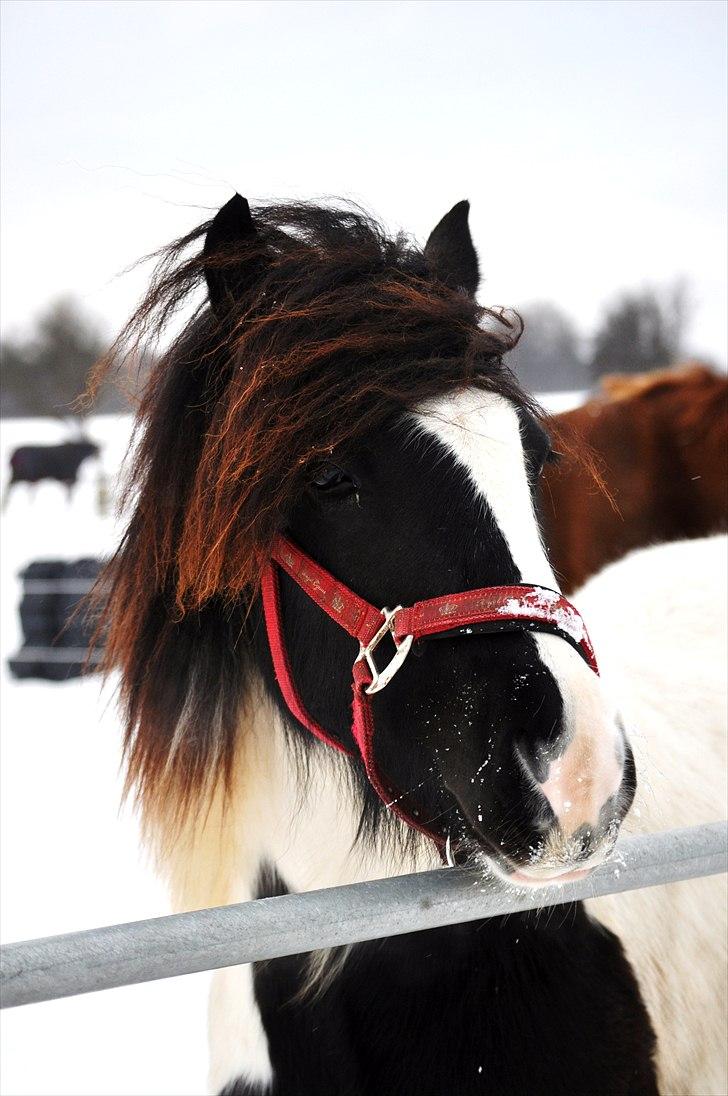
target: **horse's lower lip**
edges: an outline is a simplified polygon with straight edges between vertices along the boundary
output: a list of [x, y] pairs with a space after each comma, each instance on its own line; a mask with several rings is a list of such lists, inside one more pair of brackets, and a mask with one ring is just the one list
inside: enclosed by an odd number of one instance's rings
[[567, 864], [549, 869], [536, 866], [531, 870], [517, 866], [515, 862], [485, 834], [479, 832], [479, 828], [470, 821], [465, 811], [461, 808], [464, 821], [478, 845], [482, 856], [486, 858], [497, 877], [513, 886], [535, 888], [574, 882], [584, 878], [603, 862], [605, 858], [604, 854], [595, 853], [586, 862], [584, 868]]
[[590, 874], [592, 867], [577, 869], [568, 869], [562, 872], [558, 871], [548, 875], [542, 874], [538, 875], [528, 873], [519, 869], [512, 872], [509, 876], [509, 881], [517, 885], [535, 887], [551, 885], [555, 883], [561, 884], [578, 880], [583, 878]]

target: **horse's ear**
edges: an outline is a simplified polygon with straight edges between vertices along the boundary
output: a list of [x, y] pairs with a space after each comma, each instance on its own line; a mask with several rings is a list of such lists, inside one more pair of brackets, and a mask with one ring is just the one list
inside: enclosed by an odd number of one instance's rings
[[472, 240], [468, 223], [468, 217], [470, 205], [466, 199], [457, 203], [442, 219], [432, 231], [425, 246], [424, 253], [432, 271], [438, 279], [453, 287], [465, 289], [469, 295], [474, 296], [477, 290], [480, 278], [478, 259]]
[[210, 306], [219, 320], [226, 315], [231, 305], [247, 287], [259, 265], [259, 256], [251, 263], [245, 263], [236, 258], [236, 253], [241, 244], [250, 241], [257, 235], [247, 200], [237, 193], [217, 212], [206, 234], [203, 250], [203, 259]]

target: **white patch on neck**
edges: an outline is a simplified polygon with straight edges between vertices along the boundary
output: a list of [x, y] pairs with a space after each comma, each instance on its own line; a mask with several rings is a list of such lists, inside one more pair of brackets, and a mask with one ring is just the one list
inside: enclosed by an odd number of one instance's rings
[[451, 454], [467, 473], [477, 495], [485, 499], [524, 582], [555, 588], [556, 582], [541, 540], [533, 507], [517, 412], [508, 400], [496, 394], [474, 389], [468, 389], [430, 401], [420, 406], [415, 415], [418, 428], [434, 436]]
[[219, 1093], [229, 1084], [241, 1078], [248, 1084], [261, 1089], [261, 1095], [272, 1086], [273, 1074], [267, 1039], [254, 993], [252, 964], [216, 970], [212, 981], [209, 1004], [208, 1025], [210, 1052], [210, 1066], [208, 1078], [209, 1091], [213, 1094]]
[[[392, 851], [386, 853], [356, 841], [361, 807], [347, 772], [350, 763], [347, 757], [321, 744], [315, 744], [309, 759], [307, 781], [302, 784], [295, 756], [277, 709], [261, 687], [253, 690], [239, 741], [230, 798], [227, 804], [219, 793], [210, 809], [191, 819], [189, 828], [169, 847], [169, 835], [161, 826], [156, 835], [158, 862], [169, 883], [175, 908], [181, 911], [254, 899], [262, 866], [272, 865], [291, 891], [304, 891], [436, 868], [441, 864], [434, 845], [424, 837], [414, 843], [414, 856], [408, 860]], [[213, 975], [209, 1009], [210, 1091], [218, 1092], [238, 1076], [267, 1090], [274, 1078], [266, 1037], [254, 992], [251, 966], [218, 970]]]

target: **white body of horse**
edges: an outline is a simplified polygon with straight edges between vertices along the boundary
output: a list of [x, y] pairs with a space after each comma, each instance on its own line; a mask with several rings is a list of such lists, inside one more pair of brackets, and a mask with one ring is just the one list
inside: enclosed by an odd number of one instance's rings
[[[728, 537], [719, 536], [638, 550], [591, 579], [573, 599], [586, 619], [604, 678], [618, 699], [636, 760], [638, 781], [637, 799], [623, 826], [623, 833], [654, 832], [725, 819], [727, 811], [726, 744], [728, 721], [727, 654]], [[618, 935], [635, 970], [658, 1038], [659, 1087], [663, 1096], [724, 1096], [728, 1091], [728, 1066], [726, 1055], [728, 960], [728, 891], [725, 875], [604, 897], [588, 903], [589, 911]]]

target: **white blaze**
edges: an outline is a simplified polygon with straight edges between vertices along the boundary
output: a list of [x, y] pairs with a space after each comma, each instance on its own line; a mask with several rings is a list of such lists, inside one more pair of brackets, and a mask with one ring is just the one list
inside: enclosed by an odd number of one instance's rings
[[[557, 589], [557, 583], [542, 544], [528, 479], [518, 415], [512, 403], [497, 394], [470, 389], [430, 401], [419, 408], [416, 415], [417, 429], [435, 436], [467, 473], [476, 498], [484, 499], [505, 541], [511, 557], [525, 583]], [[623, 770], [623, 743], [599, 680], [576, 651], [560, 637], [547, 634], [533, 634], [540, 658], [559, 686], [563, 703], [566, 749], [552, 760], [545, 783], [540, 786], [567, 836], [584, 824], [596, 825], [602, 805], [619, 789]]]
[[505, 540], [513, 560], [521, 573], [524, 582], [556, 588], [556, 580], [545, 553], [533, 509], [517, 412], [508, 400], [493, 393], [469, 389], [430, 401], [419, 409], [416, 415], [418, 426], [438, 439], [467, 472], [476, 497], [485, 499]]

